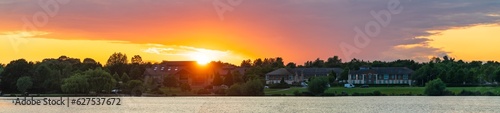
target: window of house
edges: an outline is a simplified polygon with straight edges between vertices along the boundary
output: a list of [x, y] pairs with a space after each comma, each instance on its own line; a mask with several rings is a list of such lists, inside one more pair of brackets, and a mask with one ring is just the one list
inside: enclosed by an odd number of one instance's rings
[[389, 79], [389, 75], [388, 74], [384, 74], [384, 78], [385, 80]]
[[406, 73], [404, 76], [403, 74], [403, 79], [406, 80], [408, 80], [408, 75]]

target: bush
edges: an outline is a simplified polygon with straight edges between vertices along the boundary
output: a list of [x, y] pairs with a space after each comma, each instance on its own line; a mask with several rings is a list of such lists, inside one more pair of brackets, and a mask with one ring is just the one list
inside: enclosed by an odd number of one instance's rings
[[447, 90], [446, 89], [443, 93], [444, 96], [455, 96], [455, 93], [451, 91]]
[[162, 92], [158, 87], [154, 87], [156, 88], [151, 89], [149, 93], [154, 94], [164, 94], [164, 92]]
[[297, 90], [296, 90], [293, 92], [294, 96], [301, 96], [301, 93]]
[[270, 96], [284, 96], [281, 94], [273, 94]]
[[496, 96], [496, 94], [490, 91], [486, 92], [482, 95], [487, 96]]
[[291, 86], [296, 87], [302, 87], [302, 86], [301, 82], [294, 82], [296, 81], [292, 82]]
[[458, 94], [456, 95], [458, 96], [474, 96], [474, 92], [465, 90], [463, 90]]
[[312, 93], [310, 92], [302, 92], [302, 95], [305, 96], [316, 96]]
[[268, 87], [271, 89], [285, 89], [290, 88], [290, 85], [289, 84], [285, 82], [284, 78], [282, 78], [280, 82], [281, 83], [276, 84], [272, 84]]
[[447, 95], [447, 93], [449, 93], [446, 89], [446, 85], [442, 80], [438, 78], [428, 82], [427, 84], [426, 82], [425, 89], [424, 94], [425, 94], [429, 96], [440, 96]]
[[340, 96], [348, 96], [348, 93], [344, 91], [342, 91], [341, 94], [337, 95]]
[[334, 93], [324, 93], [320, 96], [336, 96], [336, 94]]
[[356, 92], [351, 95], [353, 96], [372, 96], [375, 94], [371, 93], [358, 93]]
[[218, 89], [214, 91], [215, 94], [220, 95], [225, 95], [226, 94], [226, 90], [224, 89]]
[[271, 89], [285, 89], [290, 88], [290, 85], [286, 83], [283, 84], [281, 83], [277, 84], [272, 84], [268, 87]]
[[309, 84], [307, 89], [309, 89], [307, 90], [315, 95], [318, 95], [324, 93], [324, 91], [328, 89], [328, 79], [324, 77], [320, 77], [316, 78], [312, 79], [312, 80]]
[[374, 91], [373, 94], [373, 96], [382, 96], [382, 93], [379, 91]]
[[204, 87], [204, 89], [211, 90], [213, 89], [213, 85], [208, 85]]
[[182, 85], [181, 83], [180, 89], [181, 87], [181, 91], [191, 91], [191, 88], [189, 84], [185, 83], [183, 83]]
[[[400, 96], [413, 96], [415, 95], [411, 92], [407, 93], [400, 94]], [[451, 92], [450, 92], [450, 93], [454, 94]]]
[[138, 80], [131, 80], [127, 82], [127, 85], [129, 89], [133, 89], [137, 87], [142, 87], [142, 83], [143, 85], [142, 81]]
[[264, 95], [264, 86], [262, 81], [258, 79], [254, 79], [254, 80], [247, 81], [246, 83], [242, 85], [241, 92], [243, 95], [252, 96], [259, 96]]
[[241, 92], [242, 89], [240, 84], [236, 84], [232, 85], [229, 89], [226, 90], [226, 95], [231, 96], [236, 96], [243, 95]]
[[210, 92], [206, 89], [201, 89], [197, 91], [197, 94], [203, 95], [206, 94], [210, 94]]
[[133, 89], [131, 93], [132, 96], [142, 96], [142, 90], [138, 89]]

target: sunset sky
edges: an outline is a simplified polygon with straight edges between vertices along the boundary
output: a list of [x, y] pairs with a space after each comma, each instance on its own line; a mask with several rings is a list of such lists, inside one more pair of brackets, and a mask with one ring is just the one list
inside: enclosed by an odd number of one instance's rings
[[[428, 61], [430, 57], [447, 55], [468, 61], [475, 60], [500, 60], [500, 1], [444, 0], [340, 0], [231, 0], [236, 2], [230, 3], [225, 0], [0, 0], [0, 63], [6, 64], [13, 60], [23, 58], [32, 61], [39, 61], [45, 58], [56, 58], [62, 55], [82, 59], [91, 57], [104, 64], [113, 52], [126, 53], [130, 58], [134, 55], [141, 55], [144, 61], [158, 62], [164, 60], [219, 60], [239, 65], [242, 60], [248, 59], [272, 57], [283, 57], [286, 62], [295, 62], [299, 64], [318, 58], [325, 59], [337, 55], [345, 61], [355, 58], [373, 61], [380, 60], [413, 59], [417, 61]], [[365, 27], [371, 22], [381, 23], [370, 13], [388, 11], [392, 7], [401, 10], [397, 13], [391, 12], [390, 19], [385, 26], [380, 27], [378, 34], [369, 37], [362, 47], [356, 44], [357, 28], [366, 31]], [[343, 51], [342, 43], [354, 47], [357, 51], [350, 54]], [[374, 26], [367, 29], [374, 30]], [[382, 19], [387, 19], [384, 15]]]

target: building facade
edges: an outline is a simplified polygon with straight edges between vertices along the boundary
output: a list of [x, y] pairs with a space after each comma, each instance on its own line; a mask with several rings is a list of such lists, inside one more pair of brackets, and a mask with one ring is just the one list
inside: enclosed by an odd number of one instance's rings
[[408, 68], [404, 67], [362, 67], [358, 70], [352, 70], [349, 72], [348, 79], [348, 83], [355, 84], [407, 84], [411, 85], [414, 81], [410, 79], [412, 74], [414, 71]]
[[173, 76], [181, 83], [185, 83], [196, 86], [201, 86], [208, 85], [213, 79], [212, 73], [207, 69], [205, 69], [199, 66], [196, 61], [163, 61], [162, 63], [154, 65], [150, 68], [146, 68], [145, 72], [144, 73], [145, 80], [153, 82], [160, 85], [162, 84], [165, 77], [169, 76]]
[[290, 68], [282, 68], [275, 70], [266, 74], [265, 77], [266, 83], [269, 84], [279, 83], [280, 82], [282, 78], [289, 84], [291, 84], [294, 82], [300, 82], [307, 81], [309, 78], [323, 76], [328, 76], [331, 74], [335, 73], [339, 77], [343, 70], [344, 69], [338, 68]]

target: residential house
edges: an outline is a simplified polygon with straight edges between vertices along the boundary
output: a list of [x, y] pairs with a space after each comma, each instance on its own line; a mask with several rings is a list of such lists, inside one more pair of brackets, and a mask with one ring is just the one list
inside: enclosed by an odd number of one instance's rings
[[360, 70], [353, 71], [353, 70], [349, 72], [348, 79], [348, 83], [357, 84], [407, 84], [411, 85], [414, 81], [410, 79], [412, 74], [414, 71], [408, 68], [404, 67], [368, 67], [364, 66], [359, 69]]
[[206, 69], [201, 66], [195, 61], [163, 61], [162, 63], [154, 65], [150, 68], [146, 68], [144, 75], [146, 81], [147, 80], [151, 80], [151, 81], [156, 83], [157, 84], [162, 84], [165, 77], [170, 76], [174, 76], [181, 83], [187, 83], [191, 85], [198, 86], [203, 86], [209, 84], [213, 78], [212, 77], [210, 72], [209, 69]]
[[266, 74], [265, 75], [266, 83], [269, 84], [278, 83], [280, 82], [282, 78], [289, 84], [293, 83], [294, 82], [300, 82], [307, 81], [309, 78], [314, 77], [324, 76], [328, 76], [333, 73], [332, 72], [339, 76], [336, 77], [339, 77], [343, 70], [344, 69], [338, 68], [280, 68], [278, 69], [273, 71]]

